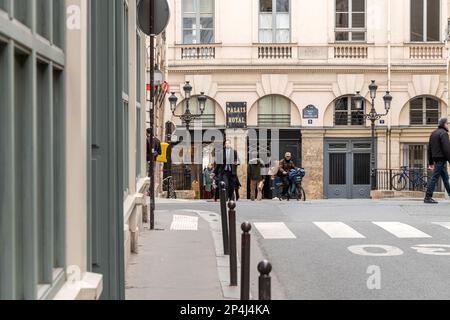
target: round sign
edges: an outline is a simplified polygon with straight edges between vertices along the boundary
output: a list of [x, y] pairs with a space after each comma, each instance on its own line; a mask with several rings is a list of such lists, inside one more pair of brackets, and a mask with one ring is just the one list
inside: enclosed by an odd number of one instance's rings
[[[138, 25], [141, 31], [148, 35], [159, 35], [164, 31], [168, 24], [170, 17], [170, 13], [168, 1], [166, 0], [140, 0], [137, 7], [137, 13]], [[154, 27], [152, 33], [150, 22], [150, 6], [152, 1], [154, 2], [154, 14], [155, 20]]]

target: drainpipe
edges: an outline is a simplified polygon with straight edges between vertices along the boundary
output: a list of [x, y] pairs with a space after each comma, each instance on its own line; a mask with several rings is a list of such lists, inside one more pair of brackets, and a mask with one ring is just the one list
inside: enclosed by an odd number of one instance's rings
[[[388, 74], [388, 91], [391, 91], [391, 35], [391, 0], [388, 0], [388, 12], [387, 35], [387, 42], [388, 60], [388, 64], [387, 68]], [[391, 113], [389, 113], [388, 116], [388, 125], [386, 133], [386, 155], [387, 169], [391, 169], [391, 164], [392, 166], [391, 159]]]

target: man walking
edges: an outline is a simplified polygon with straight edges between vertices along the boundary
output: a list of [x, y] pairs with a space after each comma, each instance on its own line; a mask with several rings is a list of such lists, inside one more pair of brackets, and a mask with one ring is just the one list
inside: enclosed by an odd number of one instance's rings
[[227, 197], [229, 201], [234, 199], [233, 195], [235, 191], [236, 186], [238, 159], [237, 150], [232, 149], [230, 140], [225, 141], [225, 149], [223, 152], [223, 157], [222, 162], [217, 164], [212, 176], [218, 176], [219, 180], [225, 182], [227, 189]]
[[[256, 158], [249, 161], [248, 172], [248, 174], [250, 178], [250, 195], [251, 201], [255, 201], [256, 197], [256, 191], [259, 185], [263, 179], [262, 176], [261, 171], [263, 167], [263, 166], [260, 159]], [[261, 190], [258, 189], [258, 196], [260, 195], [261, 191]]]
[[439, 177], [442, 177], [446, 191], [450, 196], [450, 190], [449, 177], [447, 169], [447, 162], [450, 161], [450, 142], [448, 134], [449, 129], [448, 118], [441, 118], [439, 121], [439, 128], [432, 133], [429, 141], [428, 152], [429, 169], [434, 171], [430, 182], [429, 182], [424, 202], [430, 204], [435, 204], [439, 203], [432, 198]]

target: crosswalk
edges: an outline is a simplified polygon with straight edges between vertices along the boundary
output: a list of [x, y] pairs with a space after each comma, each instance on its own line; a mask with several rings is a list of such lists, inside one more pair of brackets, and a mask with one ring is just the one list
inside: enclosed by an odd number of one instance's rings
[[[379, 221], [372, 221], [367, 224], [374, 227], [374, 231], [371, 230], [371, 233], [380, 231], [387, 235], [395, 237], [399, 239], [415, 239], [432, 238], [432, 236], [407, 223], [392, 221], [387, 222]], [[335, 239], [363, 239], [367, 238], [361, 230], [357, 230], [346, 223], [337, 221], [330, 221], [328, 222], [312, 222], [311, 224], [320, 232], [324, 233], [328, 238]], [[272, 240], [277, 239], [297, 239], [297, 235], [291, 231], [286, 223], [282, 222], [259, 222], [254, 224], [254, 226], [263, 239], [268, 239]], [[431, 222], [430, 225], [442, 227], [450, 231], [450, 222]], [[367, 230], [367, 225], [363, 228]]]

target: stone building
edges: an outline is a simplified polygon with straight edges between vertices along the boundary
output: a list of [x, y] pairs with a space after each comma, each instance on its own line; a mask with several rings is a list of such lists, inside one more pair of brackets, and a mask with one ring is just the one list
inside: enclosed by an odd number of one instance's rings
[[1, 239], [0, 262], [0, 299], [123, 299], [125, 294], [125, 275], [127, 256], [137, 248], [137, 236], [142, 227], [143, 192], [147, 184], [145, 156], [145, 39], [136, 27], [136, 0], [45, 0], [0, 0], [0, 229]]
[[[370, 160], [371, 139], [370, 122], [363, 120], [362, 111], [355, 109], [353, 97], [358, 90], [365, 98], [365, 112], [369, 111], [372, 103], [368, 88], [373, 79], [379, 86], [374, 108], [380, 113], [384, 113], [383, 97], [388, 90], [393, 97], [392, 107], [388, 115], [376, 123], [376, 165], [378, 169], [398, 169], [404, 165], [412, 167], [426, 167], [426, 143], [440, 116], [448, 115], [448, 53], [447, 44], [449, 5], [448, 0], [319, 0], [315, 1], [297, 0], [226, 0], [171, 0], [172, 16], [167, 32], [167, 57], [168, 79], [179, 100], [178, 112], [182, 111], [184, 81], [191, 81], [194, 99], [202, 91], [210, 98], [202, 128], [217, 128], [235, 141], [244, 141], [249, 129], [279, 129], [280, 139], [279, 158], [286, 151], [293, 151], [295, 160], [306, 169], [305, 188], [309, 199], [332, 198], [367, 198], [370, 193]], [[229, 129], [226, 122], [226, 105], [234, 102], [245, 102], [247, 107], [247, 127], [241, 130]], [[248, 159], [248, 147], [244, 142], [239, 149], [241, 159]], [[167, 106], [165, 120], [180, 125], [179, 119], [173, 117]], [[246, 180], [246, 166], [239, 166], [241, 182]], [[247, 197], [246, 183], [242, 183], [241, 196]]]

